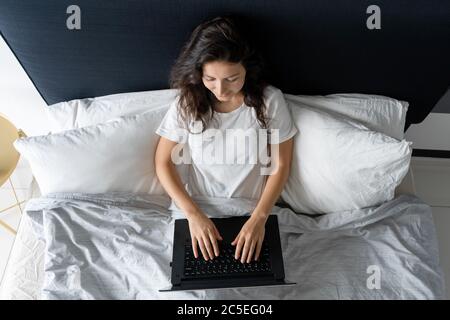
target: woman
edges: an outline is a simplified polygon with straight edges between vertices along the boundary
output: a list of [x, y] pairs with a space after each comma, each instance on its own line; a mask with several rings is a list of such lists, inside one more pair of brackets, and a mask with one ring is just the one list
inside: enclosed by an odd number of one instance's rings
[[[184, 213], [189, 223], [194, 255], [197, 259], [200, 250], [205, 260], [212, 259], [219, 254], [218, 240], [223, 240], [214, 224], [194, 201], [195, 196], [222, 197], [230, 198], [235, 197], [254, 199], [256, 204], [249, 218], [232, 243], [235, 248], [235, 258], [248, 263], [253, 259], [258, 260], [264, 238], [266, 221], [287, 180], [292, 156], [293, 138], [297, 131], [292, 119], [281, 91], [265, 83], [262, 77], [263, 68], [262, 60], [240, 33], [231, 18], [219, 17], [201, 24], [197, 27], [184, 47], [171, 72], [170, 87], [179, 89], [179, 95], [168, 111], [156, 132], [160, 137], [155, 156], [156, 172], [161, 183], [178, 208]], [[270, 161], [277, 164], [275, 173], [268, 175], [261, 174], [261, 165], [248, 161], [259, 152], [250, 147], [250, 155], [243, 156], [246, 162], [220, 164], [202, 161], [200, 154], [214, 142], [218, 142], [217, 134], [207, 138], [201, 135], [207, 129], [215, 129], [217, 133], [228, 133], [232, 130], [245, 134], [249, 130], [276, 129], [279, 139], [270, 146], [278, 146], [278, 154]], [[192, 160], [186, 191], [171, 156], [176, 146], [187, 146], [183, 152], [189, 152]], [[221, 140], [225, 137], [225, 156], [238, 157], [243, 153], [231, 153], [229, 145], [233, 139], [226, 139], [229, 135], [221, 135]], [[214, 153], [220, 152], [218, 144], [214, 144]]]

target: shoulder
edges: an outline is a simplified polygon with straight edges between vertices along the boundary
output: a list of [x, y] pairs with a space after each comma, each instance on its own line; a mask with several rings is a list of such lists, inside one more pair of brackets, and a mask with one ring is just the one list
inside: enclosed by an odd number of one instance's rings
[[265, 88], [264, 92], [265, 100], [266, 112], [269, 117], [274, 117], [277, 113], [284, 112], [287, 110], [287, 104], [285, 100], [283, 92], [279, 89], [271, 85], [269, 85]]
[[181, 98], [177, 95], [170, 103], [164, 118], [163, 121], [165, 123], [169, 123], [174, 126], [184, 127], [184, 124], [182, 120], [181, 122], [181, 109], [179, 105], [180, 99]]
[[170, 108], [174, 109], [178, 109], [179, 107], [180, 102], [180, 98], [181, 98], [179, 94], [177, 94], [174, 98], [170, 104]]
[[271, 85], [267, 85], [264, 90], [264, 96], [266, 101], [268, 102], [270, 101], [283, 99], [284, 101], [284, 96], [281, 90]]
[[180, 118], [181, 112], [182, 112], [182, 108], [180, 103], [181, 97], [178, 95], [176, 95], [172, 101], [171, 101], [168, 112], [172, 118], [173, 117]]

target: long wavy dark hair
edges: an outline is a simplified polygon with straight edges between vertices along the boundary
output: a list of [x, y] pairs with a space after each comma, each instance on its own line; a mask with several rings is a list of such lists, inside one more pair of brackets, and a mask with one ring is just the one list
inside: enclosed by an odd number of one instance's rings
[[243, 88], [244, 101], [246, 105], [255, 109], [257, 120], [262, 128], [267, 128], [269, 119], [265, 117], [264, 88], [268, 85], [264, 79], [264, 62], [262, 57], [250, 44], [240, 31], [234, 18], [227, 16], [221, 16], [205, 22], [197, 26], [184, 46], [170, 73], [170, 87], [179, 89], [179, 98], [178, 109], [183, 121], [188, 124], [192, 121], [202, 121], [204, 131], [214, 116], [214, 104], [215, 98], [213, 94], [202, 82], [204, 64], [209, 62], [220, 61], [235, 63], [241, 63], [246, 70], [246, 76]]

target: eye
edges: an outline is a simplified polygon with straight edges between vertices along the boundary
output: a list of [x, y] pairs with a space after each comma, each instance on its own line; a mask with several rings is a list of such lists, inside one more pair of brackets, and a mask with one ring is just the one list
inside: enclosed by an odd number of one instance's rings
[[234, 82], [239, 78], [235, 78], [233, 79], [227, 79], [228, 82]]
[[204, 81], [212, 81], [215, 79], [213, 78], [205, 78], [207, 77], [203, 78], [206, 80]]

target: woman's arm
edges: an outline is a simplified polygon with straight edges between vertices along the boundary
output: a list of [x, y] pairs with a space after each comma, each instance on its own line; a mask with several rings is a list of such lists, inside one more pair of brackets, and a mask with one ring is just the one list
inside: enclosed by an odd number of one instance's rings
[[173, 162], [172, 163], [171, 154], [173, 149], [178, 143], [161, 137], [158, 143], [155, 155], [155, 164], [157, 177], [170, 197], [174, 200], [177, 206], [185, 213], [187, 217], [201, 210], [198, 207], [190, 197], [183, 186], [182, 182]]
[[293, 145], [293, 138], [292, 138], [278, 145], [279, 150], [277, 159], [272, 159], [278, 167], [273, 174], [268, 176], [266, 184], [258, 202], [249, 219], [244, 225], [236, 238], [232, 244], [237, 245], [235, 255], [236, 260], [241, 258], [241, 262], [250, 262], [254, 254], [256, 260], [258, 260], [265, 232], [265, 224], [272, 209], [280, 195], [288, 178], [292, 159]]
[[197, 245], [199, 246], [203, 255], [205, 260], [212, 259], [220, 253], [216, 239], [223, 240], [214, 224], [201, 210], [194, 202], [185, 189], [173, 162], [171, 156], [172, 150], [178, 144], [161, 136], [155, 154], [155, 164], [157, 177], [166, 191], [176, 204], [184, 213], [189, 222], [189, 226], [191, 234], [194, 257], [198, 257]]
[[253, 215], [257, 215], [263, 217], [267, 219], [272, 209], [279, 197], [289, 176], [290, 168], [292, 159], [293, 145], [293, 138], [292, 138], [280, 144], [279, 143], [278, 171], [274, 174], [268, 176], [267, 182], [262, 194], [252, 214]]

